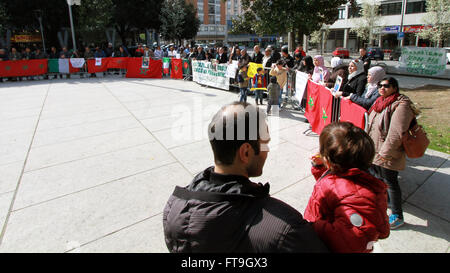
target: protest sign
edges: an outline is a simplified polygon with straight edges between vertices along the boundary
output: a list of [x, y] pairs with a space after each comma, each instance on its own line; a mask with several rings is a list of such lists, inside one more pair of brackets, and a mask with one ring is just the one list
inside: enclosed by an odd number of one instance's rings
[[201, 84], [222, 89], [229, 90], [229, 78], [226, 77], [227, 65], [225, 64], [213, 64], [209, 62], [203, 61], [192, 61], [192, 65], [193, 81]]
[[401, 52], [401, 56], [397, 68], [401, 69], [413, 74], [429, 76], [441, 75], [445, 73], [446, 65], [446, 56], [445, 49], [441, 48], [421, 47], [402, 47]]
[[295, 88], [296, 92], [295, 93], [295, 98], [300, 102], [301, 102], [307, 85], [308, 79], [308, 74], [303, 72], [297, 71], [296, 70]]
[[231, 65], [230, 63], [227, 67], [226, 73], [226, 77], [231, 78], [233, 78], [234, 79], [236, 75], [236, 72], [238, 68], [238, 61], [233, 60]]

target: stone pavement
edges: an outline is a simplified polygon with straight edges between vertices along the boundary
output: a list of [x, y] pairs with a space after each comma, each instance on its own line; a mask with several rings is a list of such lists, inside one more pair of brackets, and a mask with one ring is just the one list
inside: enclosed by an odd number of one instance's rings
[[[0, 252], [167, 252], [162, 231], [162, 210], [175, 185], [186, 186], [195, 174], [212, 164], [213, 159], [206, 133], [208, 121], [221, 106], [238, 98], [236, 93], [199, 86], [195, 83], [178, 80], [162, 79], [93, 78], [44, 81], [0, 83]], [[450, 170], [449, 155], [429, 150], [423, 158], [408, 161], [408, 167], [401, 175], [406, 225], [398, 230], [392, 231], [390, 237], [376, 244], [375, 252], [450, 252]], [[260, 182], [270, 181], [272, 195], [288, 203], [303, 213], [315, 182], [310, 172], [309, 156], [318, 149], [318, 137], [302, 135], [307, 126], [301, 113], [287, 109], [280, 114], [280, 118], [270, 117], [272, 142], [270, 151], [264, 170], [264, 175], [252, 180]]]

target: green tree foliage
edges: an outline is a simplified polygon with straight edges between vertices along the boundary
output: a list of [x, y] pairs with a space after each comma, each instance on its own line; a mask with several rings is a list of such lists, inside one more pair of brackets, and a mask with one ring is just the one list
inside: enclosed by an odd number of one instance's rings
[[[304, 34], [308, 35], [321, 28], [323, 24], [332, 24], [338, 19], [338, 7], [349, 2], [346, 0], [261, 0], [241, 0], [242, 7], [245, 13], [236, 20], [233, 20], [233, 33], [244, 32], [255, 33], [259, 35], [266, 34], [283, 34], [292, 31], [297, 32], [300, 37]], [[350, 2], [355, 2], [352, 0]]]
[[200, 25], [200, 21], [196, 17], [196, 10], [192, 4], [188, 4], [183, 0], [166, 0], [161, 10], [160, 21], [161, 19], [161, 26], [160, 30], [162, 37], [166, 40], [178, 41], [180, 44], [182, 39], [189, 39], [194, 38], [196, 34]]
[[373, 45], [374, 37], [375, 39], [375, 34], [379, 34], [384, 26], [380, 12], [380, 5], [378, 1], [372, 0], [367, 0], [362, 3], [361, 17], [353, 19], [356, 26], [350, 31], [356, 33], [358, 37], [369, 42], [369, 45]]
[[426, 9], [427, 13], [424, 17], [423, 20], [427, 25], [431, 25], [431, 28], [426, 28], [421, 31], [418, 35], [423, 38], [428, 39], [436, 43], [437, 46], [441, 46], [443, 41], [450, 38], [450, 0], [428, 0], [426, 3]]

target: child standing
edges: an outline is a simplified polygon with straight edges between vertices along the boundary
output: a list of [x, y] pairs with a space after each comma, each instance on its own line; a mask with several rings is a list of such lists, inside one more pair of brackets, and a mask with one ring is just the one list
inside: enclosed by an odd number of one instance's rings
[[246, 102], [247, 100], [248, 84], [249, 86], [249, 79], [247, 70], [248, 66], [246, 65], [244, 65], [239, 72], [238, 76], [238, 80], [240, 91], [240, 102]]
[[271, 110], [271, 106], [273, 105], [276, 107], [278, 107], [279, 103], [280, 89], [281, 89], [278, 83], [277, 84], [277, 80], [276, 76], [272, 76], [270, 79], [270, 82], [267, 88], [268, 92], [268, 99], [267, 110], [267, 114], [270, 114]]
[[257, 75], [256, 73], [253, 79], [253, 87], [255, 91], [255, 100], [257, 106], [258, 104], [258, 97], [260, 100], [260, 104], [263, 105], [263, 90], [266, 89], [265, 75], [264, 75], [262, 66], [261, 67], [257, 68]]
[[314, 229], [332, 252], [371, 252], [373, 248], [373, 243], [380, 239], [388, 238], [390, 229], [387, 213], [387, 186], [381, 181], [369, 174], [368, 169], [375, 155], [374, 143], [368, 134], [361, 129], [347, 122], [333, 123], [326, 126], [320, 135], [319, 141], [320, 145], [320, 153], [312, 157], [312, 172], [317, 181], [304, 214], [305, 219], [313, 223]]

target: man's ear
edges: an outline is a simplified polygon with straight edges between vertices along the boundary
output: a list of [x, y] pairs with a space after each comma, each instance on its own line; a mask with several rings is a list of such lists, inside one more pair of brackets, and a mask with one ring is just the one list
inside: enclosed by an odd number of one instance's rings
[[238, 158], [241, 162], [245, 164], [249, 163], [251, 154], [251, 149], [252, 149], [250, 144], [249, 143], [245, 143], [241, 145], [238, 151]]

